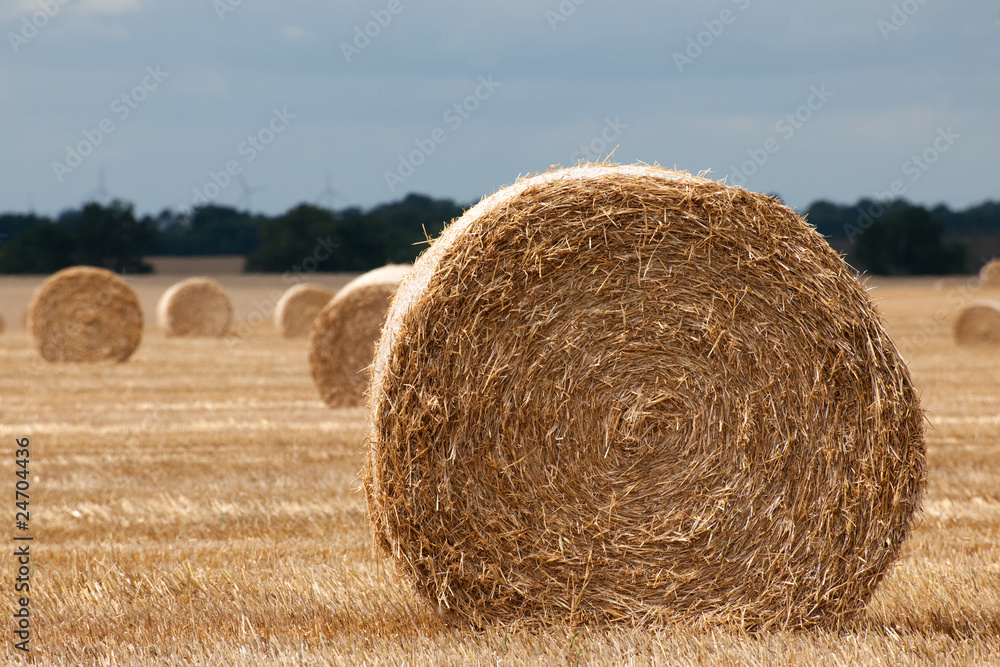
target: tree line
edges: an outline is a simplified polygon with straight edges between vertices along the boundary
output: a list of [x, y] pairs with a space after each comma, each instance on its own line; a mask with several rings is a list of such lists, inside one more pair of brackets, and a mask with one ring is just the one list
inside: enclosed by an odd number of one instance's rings
[[[400, 200], [364, 210], [354, 207], [338, 210], [302, 203], [275, 217], [212, 204], [185, 212], [165, 210], [156, 215], [136, 216], [133, 204], [118, 200], [106, 204], [90, 202], [52, 218], [32, 214], [0, 213], [0, 274], [47, 274], [68, 266], [83, 264], [103, 267], [121, 273], [151, 272], [147, 256], [244, 255], [246, 272], [283, 272], [300, 269], [306, 260], [305, 271], [365, 271], [389, 263], [412, 262], [430, 239], [436, 237], [450, 220], [459, 217], [468, 206], [413, 193]], [[811, 204], [804, 212], [806, 218], [856, 270], [885, 275], [914, 275], [971, 273], [1000, 252], [1000, 202], [988, 202], [956, 212], [943, 205], [927, 208], [900, 200], [888, 202], [863, 199], [851, 206], [822, 201]]]

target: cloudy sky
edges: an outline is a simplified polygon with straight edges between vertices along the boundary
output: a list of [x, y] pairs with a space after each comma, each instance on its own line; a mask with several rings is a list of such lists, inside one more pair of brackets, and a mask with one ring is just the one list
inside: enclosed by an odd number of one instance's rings
[[333, 206], [369, 206], [418, 192], [470, 203], [525, 174], [613, 154], [613, 161], [657, 163], [743, 184], [751, 190], [776, 193], [798, 208], [820, 198], [845, 203], [893, 189], [914, 202], [964, 207], [1000, 195], [1000, 9], [993, 0], [847, 0], [836, 3], [748, 0], [672, 3], [655, 1], [545, 0], [474, 3], [449, 0], [175, 0], [5, 0], [0, 6], [0, 211], [33, 209], [48, 215], [106, 193], [133, 201], [141, 213], [213, 201], [277, 214], [302, 201], [330, 201], [326, 177], [337, 193]]

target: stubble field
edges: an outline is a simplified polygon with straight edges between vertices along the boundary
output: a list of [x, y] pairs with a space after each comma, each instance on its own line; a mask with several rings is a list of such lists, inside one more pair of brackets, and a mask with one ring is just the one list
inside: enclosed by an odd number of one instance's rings
[[[320, 400], [309, 376], [305, 340], [282, 340], [265, 316], [287, 284], [280, 276], [219, 276], [235, 298], [237, 334], [224, 339], [166, 339], [152, 320], [156, 299], [177, 276], [132, 277], [147, 318], [143, 344], [127, 364], [49, 364], [40, 360], [19, 320], [38, 277], [0, 279], [0, 312], [8, 322], [0, 344], [0, 498], [7, 498], [0, 538], [0, 590], [5, 600], [1, 660], [50, 664], [217, 664], [221, 665], [402, 664], [930, 664], [1000, 664], [1000, 349], [955, 347], [949, 327], [961, 306], [973, 298], [1000, 298], [1000, 291], [978, 290], [971, 281], [881, 280], [873, 290], [891, 334], [908, 362], [928, 417], [928, 485], [921, 515], [901, 559], [856, 625], [841, 632], [751, 634], [694, 628], [616, 629], [499, 627], [480, 632], [448, 626], [395, 576], [388, 564], [374, 560], [360, 485], [365, 425], [363, 410], [330, 410]], [[31, 534], [31, 655], [14, 649], [15, 534]], [[30, 529], [25, 533], [14, 529], [15, 439], [30, 437]], [[309, 278], [337, 289], [349, 275], [322, 275]]]

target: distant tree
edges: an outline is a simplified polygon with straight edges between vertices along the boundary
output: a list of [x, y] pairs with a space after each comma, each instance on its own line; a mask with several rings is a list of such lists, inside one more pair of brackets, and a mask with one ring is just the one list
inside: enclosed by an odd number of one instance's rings
[[420, 252], [426, 248], [428, 239], [436, 238], [450, 221], [461, 216], [466, 208], [449, 199], [434, 199], [425, 195], [409, 194], [401, 201], [380, 205], [368, 212], [369, 217], [383, 221], [387, 250], [386, 261], [401, 263], [412, 262]]
[[188, 216], [168, 211], [161, 212], [156, 218], [147, 219], [160, 230], [156, 243], [151, 247], [151, 254], [164, 255], [247, 255], [258, 249], [260, 228], [268, 218], [261, 215], [255, 215], [226, 206], [211, 205], [195, 208]]
[[13, 237], [0, 243], [0, 273], [11, 274], [47, 274], [74, 264], [73, 255], [76, 245], [76, 239], [68, 229], [50, 220], [42, 220]]
[[247, 257], [246, 271], [365, 271], [390, 263], [411, 263], [425, 247], [427, 239], [436, 237], [450, 220], [461, 215], [463, 209], [450, 200], [436, 200], [426, 196], [412, 194], [400, 201], [381, 205], [365, 212], [355, 207], [336, 213], [328, 209], [302, 204], [279, 217], [265, 222], [260, 228], [259, 248]]
[[391, 241], [385, 220], [361, 213], [358, 209], [350, 209], [341, 213], [338, 221], [340, 242], [342, 249], [337, 252], [339, 270], [348, 271], [365, 271], [382, 266], [393, 261], [390, 256], [394, 247]]
[[9, 238], [43, 222], [52, 222], [49, 218], [39, 216], [33, 213], [26, 214], [12, 213], [0, 214], [0, 243]]
[[805, 218], [807, 222], [814, 226], [819, 233], [828, 239], [833, 238], [846, 238], [848, 226], [855, 222], [850, 208], [821, 200], [811, 204], [805, 211]]
[[309, 204], [301, 204], [279, 217], [267, 220], [259, 229], [259, 248], [246, 258], [245, 271], [275, 272], [300, 271], [341, 271], [341, 256], [346, 250], [341, 247], [341, 240], [336, 216], [332, 211]]
[[942, 220], [945, 224], [945, 234], [951, 236], [959, 236], [971, 234], [982, 234], [995, 235], [1000, 232], [1000, 202], [987, 201], [960, 211], [952, 211], [944, 205], [937, 206], [931, 212], [933, 218]]
[[[465, 207], [450, 200], [409, 193], [405, 198], [366, 210], [353, 207], [338, 212], [304, 203], [274, 218], [216, 205], [201, 207], [184, 214], [168, 210], [136, 220], [132, 205], [117, 201], [108, 206], [93, 204], [61, 212], [55, 221], [32, 214], [0, 214], [0, 273], [47, 273], [80, 262], [128, 272], [149, 270], [141, 258], [146, 254], [179, 255], [244, 255], [246, 271], [363, 271], [389, 263], [412, 262], [426, 247], [428, 238], [436, 238], [450, 221], [462, 215]], [[806, 220], [855, 266], [873, 273], [905, 274], [973, 271], [991, 257], [1000, 256], [1000, 202], [987, 201], [959, 212], [940, 204], [928, 211], [903, 200], [883, 201], [864, 199], [850, 206], [817, 200], [805, 210]], [[975, 258], [971, 258], [965, 248], [975, 248]]]
[[933, 218], [925, 208], [918, 206], [908, 206], [893, 211], [873, 220], [866, 230], [858, 235], [854, 243], [853, 256], [857, 264], [871, 273], [889, 275], [907, 275], [946, 274], [962, 270], [966, 263], [965, 248], [961, 243], [945, 242], [942, 237], [944, 223]]
[[152, 268], [142, 261], [143, 254], [157, 233], [154, 227], [136, 221], [131, 204], [116, 201], [108, 206], [96, 203], [86, 204], [82, 209], [63, 212], [57, 222], [37, 217], [30, 226], [0, 243], [0, 273], [49, 273], [74, 265], [91, 265], [119, 272], [149, 272]]
[[932, 217], [944, 223], [944, 238], [962, 242], [970, 249], [964, 272], [977, 272], [983, 264], [995, 257], [1000, 257], [1000, 202], [987, 201], [960, 211], [952, 211], [941, 204], [932, 211]]
[[136, 221], [132, 204], [116, 200], [108, 206], [93, 202], [85, 205], [77, 218], [70, 226], [76, 241], [73, 256], [73, 264], [96, 266], [120, 273], [148, 273], [153, 268], [142, 260], [143, 256], [155, 239], [156, 230], [152, 223]]

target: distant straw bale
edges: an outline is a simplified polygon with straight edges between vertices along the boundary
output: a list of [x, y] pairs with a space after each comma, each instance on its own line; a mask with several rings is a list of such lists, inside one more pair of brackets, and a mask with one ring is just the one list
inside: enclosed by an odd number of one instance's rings
[[26, 327], [31, 333], [36, 348], [45, 360], [66, 362], [125, 361], [132, 355], [141, 342], [143, 330], [143, 316], [139, 300], [134, 290], [121, 277], [107, 270], [88, 266], [79, 266], [61, 270], [45, 280], [34, 293], [26, 312]]
[[364, 394], [369, 378], [368, 368], [372, 362], [375, 344], [380, 334], [387, 310], [400, 281], [411, 265], [388, 265], [364, 274], [349, 283], [337, 293], [315, 318], [310, 335], [309, 348], [309, 361], [311, 374], [322, 398], [328, 405], [335, 408], [364, 405]]
[[993, 288], [1000, 287], [1000, 259], [993, 259], [985, 264], [980, 270], [979, 275], [982, 286]]
[[858, 614], [900, 550], [920, 501], [924, 480], [923, 415], [907, 369], [891, 344], [869, 295], [837, 253], [790, 209], [767, 196], [659, 167], [584, 165], [519, 180], [466, 212], [419, 258], [394, 299], [376, 352], [370, 394], [370, 429], [364, 486], [375, 545], [435, 608], [475, 626], [513, 621], [603, 624], [702, 621], [760, 629], [839, 625]]
[[1000, 345], [1000, 303], [986, 300], [980, 300], [972, 302], [961, 310], [953, 326], [954, 338], [957, 344], [965, 346], [991, 346]]
[[310, 283], [302, 283], [289, 288], [278, 301], [274, 313], [274, 320], [276, 328], [285, 337], [299, 337], [308, 335], [317, 314], [330, 300], [335, 295], [333, 291], [323, 286]]
[[233, 306], [227, 294], [221, 285], [213, 279], [202, 277], [193, 277], [181, 281], [168, 288], [158, 301], [157, 310], [159, 324], [167, 336], [220, 337], [227, 333], [233, 317]]

